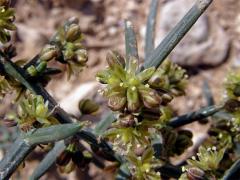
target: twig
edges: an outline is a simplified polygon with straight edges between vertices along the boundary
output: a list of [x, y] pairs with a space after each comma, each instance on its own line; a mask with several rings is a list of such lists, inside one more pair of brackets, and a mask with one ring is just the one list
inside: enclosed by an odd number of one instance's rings
[[209, 86], [209, 84], [207, 80], [204, 80], [203, 87], [202, 86], [203, 91], [203, 95], [204, 95], [207, 102], [207, 105], [210, 106], [214, 105], [215, 104], [214, 101], [213, 95], [211, 90]]
[[133, 57], [137, 59], [137, 60], [139, 59], [138, 54], [137, 44], [136, 35], [134, 31], [133, 26], [131, 22], [132, 21], [126, 20], [125, 23], [125, 38], [126, 54], [126, 66], [128, 69], [129, 65], [130, 57]]
[[30, 178], [30, 180], [37, 180], [44, 175], [49, 168], [53, 165], [56, 159], [60, 154], [66, 147], [64, 141], [60, 141], [58, 142], [57, 142], [52, 150], [47, 153], [47, 154], [38, 166], [34, 171]]
[[18, 138], [11, 146], [7, 153], [4, 157], [2, 161], [0, 163], [0, 179], [2, 180], [6, 180], [10, 178], [10, 177], [21, 163], [23, 162], [25, 158], [35, 147], [28, 144], [27, 142], [20, 138]]
[[161, 64], [180, 41], [190, 29], [202, 14], [212, 2], [214, 0], [197, 0], [197, 1], [194, 5], [190, 10], [174, 28], [168, 34], [153, 52], [152, 52], [150, 57], [145, 61], [144, 65], [143, 65], [145, 69], [151, 67], [159, 67]]
[[239, 179], [240, 175], [240, 159], [238, 159], [225, 174], [223, 178], [221, 179], [224, 180], [235, 180]]
[[172, 118], [168, 124], [170, 126], [174, 128], [176, 128], [193, 122], [199, 120], [203, 119], [207, 117], [211, 116], [216, 113], [223, 109], [223, 107], [221, 106], [211, 106], [200, 109], [201, 110], [191, 112], [174, 118]]
[[148, 16], [146, 29], [145, 42], [145, 61], [149, 57], [154, 49], [155, 30], [156, 20], [157, 13], [159, 0], [152, 0], [151, 3], [149, 10], [149, 14]]

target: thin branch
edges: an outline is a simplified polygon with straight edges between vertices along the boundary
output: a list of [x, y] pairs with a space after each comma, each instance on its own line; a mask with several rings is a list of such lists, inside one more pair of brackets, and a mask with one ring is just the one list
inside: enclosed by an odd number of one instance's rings
[[33, 151], [37, 144], [46, 143], [52, 142], [64, 139], [73, 135], [83, 126], [77, 123], [73, 123], [71, 124], [64, 124], [56, 125], [45, 128], [41, 128], [34, 130], [22, 135], [22, 136], [15, 140], [15, 141], [7, 152], [3, 159], [0, 163], [0, 180], [9, 179], [12, 174], [17, 168], [24, 160], [31, 151]]
[[197, 0], [196, 2], [190, 10], [174, 28], [168, 34], [153, 52], [152, 52], [150, 57], [145, 61], [144, 65], [143, 65], [145, 69], [151, 67], [159, 67], [161, 64], [180, 41], [191, 28], [198, 19], [207, 8], [212, 2], [214, 0]]
[[168, 125], [174, 128], [180, 127], [193, 122], [199, 120], [206, 118], [213, 115], [223, 109], [223, 107], [221, 106], [210, 106], [208, 107], [202, 108], [202, 109], [185, 114], [171, 119]]
[[30, 178], [30, 180], [37, 180], [45, 174], [50, 167], [54, 164], [56, 159], [66, 147], [64, 141], [60, 141], [56, 143], [53, 149], [47, 153], [47, 154], [38, 166], [34, 171]]
[[28, 144], [24, 139], [20, 138], [19, 138], [15, 140], [15, 141], [11, 146], [7, 153], [4, 157], [0, 163], [0, 179], [3, 180], [8, 180], [18, 167], [24, 160], [25, 158], [35, 147]]
[[94, 134], [98, 135], [102, 135], [111, 125], [115, 120], [116, 119], [113, 114], [114, 113], [109, 113], [103, 117], [96, 125], [94, 129]]
[[203, 88], [202, 86], [203, 91], [203, 95], [204, 95], [207, 102], [207, 105], [210, 106], [211, 106], [215, 104], [214, 101], [213, 95], [208, 82], [206, 79], [203, 84]]
[[223, 178], [221, 179], [224, 180], [232, 180], [239, 179], [240, 175], [240, 159], [238, 159], [225, 174]]
[[125, 39], [126, 55], [126, 66], [128, 69], [129, 65], [130, 57], [134, 57], [138, 60], [139, 59], [138, 54], [137, 42], [136, 38], [136, 34], [135, 34], [133, 26], [131, 21], [127, 20], [125, 22]]
[[[5, 75], [16, 79], [17, 80], [29, 90], [33, 93], [39, 95], [41, 95], [44, 99], [44, 100], [50, 102], [48, 103], [49, 107], [49, 110], [53, 110], [53, 113], [54, 117], [58, 119], [60, 123], [72, 123], [72, 121], [70, 117], [64, 110], [60, 108], [56, 102], [48, 93], [42, 86], [40, 83], [33, 82], [29, 82], [27, 78], [26, 79], [26, 74], [24, 70], [21, 68], [17, 66], [12, 62], [1, 55], [0, 56], [0, 69], [3, 70]], [[77, 136], [95, 146], [104, 149], [102, 150], [106, 149], [106, 144], [100, 144], [96, 137], [93, 133], [90, 132], [80, 131]], [[25, 147], [25, 149], [21, 148], [18, 148], [19, 154], [24, 154], [24, 157], [22, 157], [22, 161], [26, 156], [27, 154], [31, 152], [34, 148], [27, 146], [29, 147]], [[11, 168], [16, 168], [11, 170], [11, 173], [15, 171], [17, 167], [17, 165], [15, 165]], [[116, 156], [116, 159], [120, 159], [118, 156], [113, 153], [112, 152], [114, 159]]]
[[155, 30], [156, 21], [158, 6], [159, 0], [152, 0], [151, 3], [149, 10], [149, 14], [148, 16], [146, 29], [145, 42], [145, 61], [149, 57], [154, 49]]

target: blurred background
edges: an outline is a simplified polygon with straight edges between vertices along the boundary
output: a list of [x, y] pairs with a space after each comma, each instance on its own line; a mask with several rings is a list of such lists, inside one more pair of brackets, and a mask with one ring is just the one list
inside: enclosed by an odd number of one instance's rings
[[[98, 70], [102, 69], [106, 66], [105, 55], [110, 50], [117, 50], [123, 54], [125, 53], [124, 38], [124, 20], [128, 19], [132, 21], [137, 35], [140, 58], [143, 60], [144, 37], [146, 26], [146, 21], [150, 0], [43, 0], [13, 0], [13, 4], [16, 9], [16, 23], [18, 28], [16, 32], [13, 36], [13, 41], [17, 45], [18, 59], [30, 59], [40, 52], [42, 48], [60, 25], [70, 17], [75, 16], [79, 18], [80, 22], [80, 26], [85, 38], [84, 42], [89, 54], [88, 66], [79, 76], [72, 78], [68, 81], [65, 75], [58, 76], [49, 84], [47, 88], [65, 110], [73, 114], [78, 115], [77, 105], [79, 100], [84, 97], [93, 98], [102, 104], [105, 101], [96, 93], [99, 85], [95, 80], [95, 75]], [[235, 69], [240, 68], [240, 0], [215, 0], [211, 6], [207, 11], [199, 20], [188, 34], [171, 54], [170, 59], [186, 68], [189, 75], [189, 84], [186, 91], [186, 96], [178, 98], [171, 104], [178, 115], [186, 112], [195, 110], [207, 104], [202, 94], [203, 81], [208, 80], [216, 102], [221, 102], [222, 86], [226, 73], [233, 68]], [[159, 8], [156, 29], [156, 46], [166, 34], [180, 19], [185, 14], [196, 0], [159, 0]], [[78, 171], [67, 175], [59, 176], [54, 166], [47, 175], [41, 179], [112, 179], [111, 173], [102, 172], [92, 165], [88, 173]], [[27, 179], [43, 156], [41, 148], [29, 157], [25, 167], [18, 172], [13, 179]], [[194, 136], [195, 140], [204, 137], [207, 126], [197, 122], [185, 128], [196, 128]], [[11, 102], [7, 98], [0, 104], [0, 114], [2, 118], [11, 108]], [[3, 134], [0, 137], [0, 144], [3, 140]]]

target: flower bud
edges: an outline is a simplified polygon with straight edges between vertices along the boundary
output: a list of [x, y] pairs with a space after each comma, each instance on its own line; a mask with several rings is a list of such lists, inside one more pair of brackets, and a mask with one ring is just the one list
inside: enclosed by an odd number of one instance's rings
[[81, 33], [79, 25], [75, 24], [71, 24], [68, 29], [66, 33], [66, 41], [71, 42], [73, 42], [81, 37]]
[[134, 85], [133, 87], [129, 87], [127, 90], [127, 107], [130, 112], [135, 112], [139, 109], [140, 105], [140, 101], [137, 89]]
[[172, 101], [173, 100], [173, 96], [172, 96], [169, 94], [166, 93], [161, 96], [162, 98], [162, 104], [165, 105]]
[[78, 151], [75, 153], [74, 154], [72, 158], [73, 162], [77, 165], [78, 168], [82, 169], [86, 168], [86, 167], [92, 160], [92, 156], [89, 152], [85, 151], [82, 152]]
[[94, 153], [100, 157], [101, 157], [106, 160], [111, 161], [112, 162], [117, 160], [113, 157], [113, 156], [108, 154], [108, 152], [105, 152], [102, 148], [94, 147], [96, 146], [91, 146], [91, 148]]
[[152, 77], [150, 79], [148, 83], [153, 87], [157, 88], [161, 88], [165, 86], [167, 83], [168, 85], [168, 79], [157, 72], [155, 73], [154, 73]]
[[225, 103], [224, 108], [229, 112], [234, 112], [240, 108], [240, 101], [234, 99], [230, 99]]
[[141, 156], [141, 158], [144, 153], [146, 149], [146, 148], [142, 146], [140, 147], [136, 147], [134, 150], [135, 155], [137, 156]]
[[83, 161], [84, 161], [84, 157], [82, 152], [80, 151], [75, 151], [77, 152], [73, 153], [72, 158], [72, 160], [79, 168], [84, 166]]
[[114, 96], [109, 97], [108, 101], [108, 105], [111, 110], [115, 111], [119, 111], [124, 109], [127, 101], [126, 97], [122, 96], [112, 95]]
[[77, 55], [77, 62], [83, 64], [84, 65], [87, 61], [88, 60], [87, 51], [84, 49], [80, 49], [75, 52]]
[[44, 115], [44, 113], [45, 115], [48, 110], [47, 106], [46, 108], [44, 104], [38, 104], [36, 108], [36, 112], [35, 112], [37, 117], [40, 117]]
[[78, 24], [79, 23], [79, 19], [76, 17], [72, 17], [68, 19], [68, 22], [71, 24]]
[[117, 64], [123, 67], [124, 69], [125, 65], [125, 59], [116, 51], [112, 51], [108, 53], [107, 52], [107, 56], [106, 59], [108, 63], [109, 66], [112, 67], [116, 65]]
[[151, 67], [151, 68], [146, 69], [141, 72], [137, 75], [137, 77], [141, 82], [145, 82], [145, 81], [149, 80], [155, 71], [156, 70], [155, 67]]
[[40, 57], [41, 61], [49, 61], [57, 57], [58, 57], [58, 53], [59, 53], [56, 47], [57, 46], [50, 45], [48, 45], [44, 47], [41, 53]]
[[16, 26], [13, 24], [11, 23], [14, 21], [15, 17], [14, 16], [10, 16], [8, 20], [7, 21], [5, 20], [1, 20], [0, 18], [0, 27], [4, 29], [10, 30], [14, 31], [12, 30], [16, 30]]
[[31, 66], [27, 68], [27, 71], [30, 76], [35, 76], [39, 73], [38, 72], [34, 66], [32, 64]]
[[46, 61], [42, 61], [36, 66], [36, 70], [40, 73], [41, 73], [45, 70], [47, 66], [47, 62]]
[[205, 172], [198, 168], [192, 167], [193, 168], [189, 168], [187, 171], [187, 176], [189, 180], [204, 180], [206, 179], [205, 174]]
[[135, 124], [134, 116], [131, 114], [127, 114], [129, 115], [120, 115], [119, 120], [120, 120], [120, 124], [124, 127], [133, 127]]
[[[11, 37], [9, 32], [4, 31], [0, 31], [0, 42], [5, 43], [10, 41]], [[1, 24], [0, 22], [0, 26], [1, 28]]]
[[64, 150], [58, 157], [56, 160], [56, 164], [60, 166], [65, 166], [70, 162], [72, 155], [72, 153], [70, 151], [66, 150]]
[[99, 105], [93, 101], [89, 99], [84, 99], [80, 101], [79, 104], [79, 109], [82, 114], [90, 114], [95, 112], [99, 109]]
[[162, 99], [161, 98], [155, 90], [148, 88], [140, 88], [139, 91], [141, 95], [142, 99], [142, 100], [144, 104], [147, 108], [152, 108], [157, 106], [161, 104]]
[[69, 174], [70, 173], [75, 169], [75, 165], [71, 159], [68, 164], [64, 166], [60, 166], [59, 169], [61, 173], [65, 173]]
[[105, 70], [106, 71], [99, 71], [96, 75], [97, 82], [98, 80], [100, 83], [107, 84], [108, 80], [111, 75], [110, 75], [109, 71]]

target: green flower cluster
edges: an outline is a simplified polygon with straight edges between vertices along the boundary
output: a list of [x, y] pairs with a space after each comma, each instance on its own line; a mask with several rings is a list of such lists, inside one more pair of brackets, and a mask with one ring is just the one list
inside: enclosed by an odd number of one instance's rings
[[193, 135], [191, 131], [186, 130], [182, 130], [174, 131], [175, 130], [169, 127], [165, 127], [160, 130], [163, 139], [163, 143], [161, 153], [162, 158], [168, 161], [170, 157], [174, 157], [176, 155], [181, 155], [185, 150], [193, 145], [192, 139]]
[[120, 114], [117, 121], [112, 124], [111, 128], [104, 133], [104, 137], [112, 141], [115, 149], [125, 154], [137, 148], [138, 146], [145, 147], [145, 148], [151, 145], [151, 141], [155, 133], [159, 132], [159, 130], [165, 126], [172, 116], [172, 111], [167, 107], [161, 105], [160, 110], [156, 108], [151, 111], [150, 109], [144, 109], [141, 113], [136, 115], [132, 114]]
[[224, 86], [225, 84], [226, 94], [228, 99], [238, 99], [239, 96], [240, 98], [240, 73], [236, 72], [231, 72], [233, 73], [229, 73], [225, 81]]
[[175, 64], [167, 60], [162, 66], [157, 69], [153, 67], [146, 69], [142, 71], [139, 71], [137, 60], [132, 57], [127, 68], [125, 65], [125, 59], [121, 55], [116, 52], [112, 52], [107, 55], [107, 61], [109, 66], [106, 70], [100, 71], [97, 75], [97, 80], [102, 83], [108, 85], [101, 91], [104, 96], [108, 98], [108, 106], [114, 111], [126, 111], [134, 113], [139, 112], [142, 107], [151, 108], [159, 107], [162, 104], [171, 101], [173, 95], [181, 95], [184, 91], [186, 75], [185, 76], [185, 71]]
[[186, 179], [187, 176], [188, 178], [189, 179], [216, 179], [215, 174], [217, 173], [213, 173], [217, 170], [218, 170], [220, 163], [222, 160], [226, 149], [224, 148], [217, 150], [215, 146], [211, 147], [208, 147], [200, 146], [198, 151], [197, 156], [193, 156], [192, 159], [187, 160], [188, 166], [184, 167], [183, 168], [184, 173], [185, 172], [181, 177], [180, 179]]
[[87, 52], [84, 48], [81, 42], [82, 42], [83, 38], [78, 23], [78, 19], [74, 18], [72, 18], [66, 22], [64, 26], [60, 28], [56, 34], [52, 39], [50, 43], [43, 48], [39, 56], [39, 60], [38, 64], [34, 66], [34, 65], [30, 66], [27, 70], [28, 72], [31, 76], [35, 76], [42, 72], [46, 69], [47, 65], [47, 62], [54, 60], [55, 60], [63, 64], [67, 65], [68, 79], [70, 75], [76, 72], [80, 72], [82, 69], [86, 64], [88, 58], [87, 57]]
[[9, 31], [11, 31], [16, 30], [16, 26], [13, 23], [15, 19], [15, 13], [13, 9], [11, 8], [9, 8], [9, 0], [1, 0], [0, 3], [0, 42], [5, 43], [9, 41], [10, 39], [10, 35]]
[[236, 72], [233, 72], [228, 75], [225, 81], [226, 98], [225, 106], [224, 107], [226, 111], [232, 115], [232, 121], [235, 131], [240, 131], [240, 92], [240, 73]]
[[49, 112], [48, 107], [48, 102], [44, 102], [44, 100], [41, 96], [30, 94], [29, 94], [27, 98], [23, 98], [19, 103], [18, 114], [16, 118], [16, 122], [17, 122], [19, 126], [23, 131], [27, 131], [33, 128], [35, 128], [46, 127], [54, 124], [58, 124], [58, 121], [52, 115], [51, 117], [51, 112]]
[[70, 143], [67, 147], [58, 157], [56, 161], [56, 165], [57, 164], [60, 171], [60, 172], [65, 173], [69, 173], [71, 172], [77, 167], [82, 170], [85, 169], [92, 160], [92, 155], [87, 151], [83, 151], [83, 152], [78, 148], [76, 143]]
[[5, 78], [4, 76], [0, 76], [0, 99], [1, 99], [8, 93], [11, 88], [8, 82]]
[[159, 160], [154, 157], [154, 153], [153, 149], [150, 148], [143, 151], [143, 153], [139, 156], [138, 156], [132, 152], [130, 152], [127, 156], [127, 160], [131, 163], [130, 168], [130, 170], [135, 178], [138, 180], [157, 180], [161, 179], [160, 174], [160, 172], [156, 172], [155, 169], [155, 168], [160, 166], [162, 164], [160, 160]]
[[218, 170], [217, 169], [222, 159], [225, 152], [225, 148], [219, 149], [218, 152], [215, 146], [214, 148], [214, 146], [210, 148], [209, 146], [208, 148], [206, 147], [200, 146], [197, 154], [198, 161], [194, 155], [192, 158], [187, 161], [190, 166], [198, 167], [199, 168], [204, 171]]
[[153, 88], [157, 89], [161, 89], [170, 93], [171, 94], [175, 96], [179, 96], [184, 94], [184, 91], [186, 86], [187, 80], [186, 80], [188, 76], [186, 75], [186, 71], [176, 64], [171, 62], [170, 60], [166, 60], [157, 70], [152, 76], [149, 81], [149, 83]]
[[[110, 109], [118, 113], [117, 121], [112, 124], [111, 128], [104, 133], [104, 137], [113, 142], [113, 147], [120, 153], [127, 154], [140, 146], [146, 148], [150, 148], [154, 134], [161, 133], [160, 130], [167, 125], [167, 122], [172, 118], [172, 110], [167, 106], [174, 96], [182, 95], [184, 93], [184, 89], [187, 77], [185, 71], [175, 64], [170, 61], [166, 61], [157, 69], [154, 67], [149, 68], [141, 71], [138, 65], [138, 61], [134, 57], [130, 57], [128, 63], [125, 58], [121, 56], [118, 52], [113, 51], [107, 54], [107, 60], [108, 66], [105, 70], [98, 72], [96, 76], [98, 81], [106, 86], [100, 91], [108, 100], [108, 105]], [[184, 150], [191, 144], [191, 140], [187, 145], [182, 147]]]

